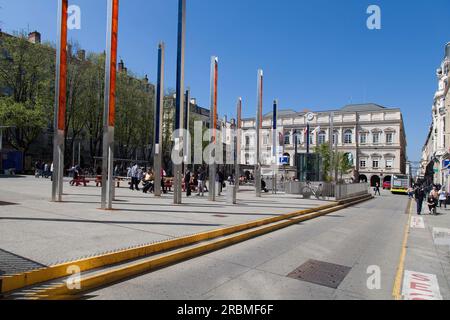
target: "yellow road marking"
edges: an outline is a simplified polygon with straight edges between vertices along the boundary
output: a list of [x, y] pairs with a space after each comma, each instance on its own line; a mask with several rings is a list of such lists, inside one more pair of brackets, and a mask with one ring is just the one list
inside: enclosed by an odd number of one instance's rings
[[43, 289], [29, 295], [30, 299], [48, 300], [59, 299], [59, 296], [64, 297], [70, 297], [70, 295], [78, 295], [84, 292], [93, 290], [97, 288], [139, 275], [192, 258], [242, 242], [295, 224], [329, 214], [368, 200], [368, 198], [364, 198], [353, 202], [340, 205], [307, 215], [292, 218], [286, 221], [282, 221], [274, 225], [264, 226], [260, 229], [252, 230], [236, 235], [231, 235], [223, 239], [215, 240], [209, 243], [195, 245], [195, 246], [167, 253], [157, 257], [153, 257], [127, 265], [82, 278], [79, 283], [82, 289], [69, 290], [66, 284], [60, 283]]
[[367, 198], [361, 197], [353, 198], [313, 208], [269, 218], [267, 218], [238, 225], [205, 232], [152, 244], [105, 254], [52, 266], [20, 274], [0, 278], [0, 293], [7, 293], [19, 289], [51, 280], [66, 277], [70, 275], [67, 271], [69, 267], [76, 266], [80, 272], [86, 271], [119, 263], [124, 262], [169, 250], [175, 249], [194, 244], [199, 242], [233, 234], [239, 232], [289, 219], [293, 219], [316, 212], [327, 210], [340, 209], [359, 199], [367, 200]]
[[392, 294], [395, 300], [402, 300], [402, 294], [401, 292], [402, 288], [404, 268], [406, 255], [407, 251], [407, 247], [408, 239], [410, 231], [410, 227], [412, 216], [413, 204], [413, 200], [410, 200], [409, 207], [409, 215], [407, 223], [404, 231], [404, 235], [403, 239], [402, 248], [396, 275]]

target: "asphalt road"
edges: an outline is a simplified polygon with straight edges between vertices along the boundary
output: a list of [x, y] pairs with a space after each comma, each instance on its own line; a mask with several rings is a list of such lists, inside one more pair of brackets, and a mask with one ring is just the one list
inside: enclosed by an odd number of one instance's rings
[[[88, 297], [92, 299], [132, 299], [147, 300], [160, 299], [201, 300], [214, 299], [285, 299], [289, 300], [318, 299], [392, 299], [393, 288], [397, 273], [404, 236], [409, 217], [407, 213], [408, 199], [404, 196], [396, 196], [386, 192], [382, 196], [354, 207], [306, 222], [218, 251], [187, 261], [90, 293]], [[341, 282], [334, 288], [288, 277], [294, 270], [311, 260], [314, 260], [347, 267], [349, 271]], [[312, 280], [323, 280], [324, 276]]]

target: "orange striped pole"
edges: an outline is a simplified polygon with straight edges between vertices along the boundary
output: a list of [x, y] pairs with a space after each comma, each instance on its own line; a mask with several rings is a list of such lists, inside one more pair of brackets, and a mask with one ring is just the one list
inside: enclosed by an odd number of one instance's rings
[[56, 65], [55, 94], [54, 123], [54, 136], [53, 159], [52, 186], [52, 202], [58, 202], [62, 201], [63, 185], [64, 150], [65, 124], [67, 96], [66, 98], [67, 72], [67, 20], [68, 0], [58, 0], [58, 9], [57, 42]]
[[210, 112], [210, 125], [212, 130], [211, 135], [211, 142], [214, 146], [214, 152], [213, 159], [210, 160], [209, 169], [209, 192], [208, 201], [216, 201], [216, 186], [217, 160], [217, 132], [218, 116], [217, 114], [218, 110], [217, 106], [218, 102], [218, 58], [214, 56], [211, 59], [211, 79], [210, 86], [211, 101]]
[[118, 41], [119, 0], [108, 0], [107, 27], [106, 59], [105, 66], [105, 91], [104, 95], [105, 99], [104, 111], [103, 146], [102, 177], [101, 209], [112, 210], [112, 202], [114, 198], [114, 179], [113, 175], [114, 157], [114, 131], [115, 121], [116, 99], [117, 53]]

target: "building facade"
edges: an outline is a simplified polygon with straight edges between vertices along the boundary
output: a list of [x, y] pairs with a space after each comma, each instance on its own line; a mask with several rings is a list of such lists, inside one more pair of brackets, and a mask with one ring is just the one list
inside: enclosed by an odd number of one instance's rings
[[428, 184], [437, 184], [446, 186], [448, 191], [450, 187], [449, 175], [450, 157], [450, 119], [449, 115], [450, 111], [449, 75], [450, 67], [450, 42], [445, 46], [445, 54], [442, 62], [436, 73], [438, 82], [438, 88], [434, 96], [432, 108], [432, 120], [429, 132], [424, 146], [422, 151], [421, 170], [421, 175]]
[[[385, 181], [389, 181], [393, 175], [406, 173], [406, 137], [402, 113], [400, 109], [394, 108], [387, 108], [374, 104], [362, 104], [358, 105], [349, 105], [339, 110], [312, 113], [313, 117], [307, 119], [308, 112], [296, 112], [292, 110], [279, 111], [278, 122], [278, 128], [283, 132], [282, 155], [288, 158], [290, 166], [295, 166], [295, 149], [298, 154], [307, 153], [306, 127], [309, 121], [310, 129], [310, 153], [314, 152], [314, 147], [330, 142], [331, 137], [337, 151], [346, 154], [353, 165], [353, 173], [343, 178], [369, 182], [373, 185], [377, 183], [381, 184]], [[255, 119], [244, 119], [242, 123], [243, 132], [241, 154], [242, 164], [251, 165], [256, 161], [249, 150], [256, 143], [254, 134], [249, 134], [255, 127]], [[262, 150], [269, 151], [272, 147], [272, 136], [269, 132], [272, 127], [272, 114], [266, 114], [263, 119]]]

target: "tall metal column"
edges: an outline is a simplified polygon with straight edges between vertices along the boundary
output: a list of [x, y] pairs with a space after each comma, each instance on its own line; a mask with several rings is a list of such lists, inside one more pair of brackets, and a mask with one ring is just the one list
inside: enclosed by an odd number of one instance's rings
[[157, 85], [156, 90], [155, 113], [154, 138], [154, 173], [155, 177], [154, 186], [154, 194], [157, 198], [161, 196], [161, 183], [163, 178], [161, 174], [162, 168], [162, 131], [163, 112], [164, 94], [164, 75], [165, 53], [165, 46], [164, 42], [160, 42], [158, 49], [158, 66]]
[[[189, 132], [190, 112], [190, 89], [187, 89], [185, 94], [184, 111], [184, 122], [183, 127], [185, 131], [186, 129], [186, 133]], [[190, 141], [188, 141], [187, 137], [185, 137], [184, 142], [184, 166], [186, 171], [187, 166], [191, 163], [191, 158], [190, 147], [189, 145]]]
[[[278, 153], [277, 146], [277, 131], [278, 109], [278, 100], [274, 100], [273, 105], [273, 110], [272, 131], [272, 143], [273, 147], [272, 154], [274, 161], [273, 168], [274, 168], [273, 172], [272, 183], [272, 192], [276, 194], [277, 192], [277, 178], [276, 169], [278, 165], [278, 161], [277, 157]], [[295, 155], [295, 160], [297, 156], [298, 155]]]
[[210, 108], [210, 121], [211, 137], [210, 141], [214, 146], [214, 150], [213, 159], [210, 160], [209, 171], [209, 193], [208, 197], [209, 201], [216, 201], [216, 180], [215, 182], [217, 167], [216, 161], [217, 159], [217, 130], [218, 118], [217, 111], [218, 83], [218, 58], [213, 56], [211, 59], [211, 71], [210, 94], [210, 99], [211, 103]]
[[257, 85], [257, 106], [256, 129], [256, 153], [255, 176], [255, 182], [256, 196], [261, 198], [261, 153], [260, 155], [261, 149], [261, 138], [262, 120], [263, 98], [263, 70], [258, 70]]
[[239, 190], [240, 174], [241, 151], [241, 144], [242, 138], [241, 134], [242, 134], [241, 130], [242, 126], [242, 98], [238, 99], [237, 107], [237, 111], [236, 132], [236, 145], [235, 150], [236, 154], [235, 165], [235, 190], [237, 191]]
[[102, 182], [101, 205], [101, 209], [111, 210], [114, 196], [114, 179], [113, 175], [114, 149], [115, 106], [116, 84], [117, 54], [118, 32], [119, 0], [108, 0], [107, 19], [106, 59], [105, 66], [104, 118], [103, 119], [103, 149], [102, 172]]
[[334, 135], [334, 112], [330, 112], [329, 118], [329, 131], [330, 129], [329, 135], [330, 161], [330, 178], [333, 176], [334, 160]]
[[66, 95], [67, 73], [67, 34], [68, 0], [58, 0], [58, 7], [57, 47], [56, 60], [55, 100], [54, 120], [53, 163], [52, 196], [52, 202], [62, 202], [63, 186], [64, 149], [65, 123], [66, 106], [67, 100]]
[[[180, 130], [183, 124], [184, 102], [184, 75], [185, 53], [185, 41], [186, 19], [186, 0], [179, 0], [178, 15], [178, 34], [177, 65], [176, 88], [175, 124], [174, 128], [178, 133], [175, 137], [175, 142], [176, 148], [181, 148], [183, 145], [183, 136]], [[173, 169], [174, 179], [174, 204], [182, 204], [182, 163], [174, 163]], [[184, 157], [183, 156], [180, 151], [180, 157]]]

